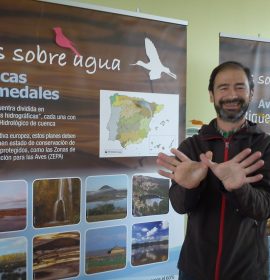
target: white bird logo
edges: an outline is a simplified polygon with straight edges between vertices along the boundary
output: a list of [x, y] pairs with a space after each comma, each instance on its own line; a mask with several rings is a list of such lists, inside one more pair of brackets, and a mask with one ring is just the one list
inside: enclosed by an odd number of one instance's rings
[[149, 76], [150, 80], [155, 80], [161, 78], [161, 73], [163, 72], [168, 75], [175, 79], [178, 77], [175, 74], [171, 72], [169, 68], [164, 66], [161, 62], [156, 48], [152, 41], [148, 38], [146, 36], [145, 41], [145, 46], [146, 54], [149, 60], [148, 64], [144, 62], [140, 60], [139, 60], [134, 64], [130, 64], [133, 65], [137, 65], [149, 70]]

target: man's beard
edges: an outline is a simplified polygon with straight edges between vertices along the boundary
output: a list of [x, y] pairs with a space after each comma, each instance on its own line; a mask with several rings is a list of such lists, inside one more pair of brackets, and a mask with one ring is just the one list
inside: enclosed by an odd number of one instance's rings
[[[218, 104], [214, 104], [216, 112], [220, 119], [225, 120], [223, 121], [234, 123], [242, 119], [244, 116], [249, 106], [249, 103], [246, 103], [244, 99], [242, 98], [234, 98], [232, 99], [220, 100]], [[223, 105], [227, 104], [231, 104], [229, 103], [239, 103], [240, 107], [240, 109], [236, 110], [228, 110], [223, 108]]]

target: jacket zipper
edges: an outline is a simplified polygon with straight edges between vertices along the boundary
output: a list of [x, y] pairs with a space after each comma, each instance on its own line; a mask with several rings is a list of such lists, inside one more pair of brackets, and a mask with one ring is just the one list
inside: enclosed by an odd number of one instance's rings
[[[219, 235], [218, 244], [218, 250], [216, 259], [215, 274], [215, 280], [219, 280], [220, 278], [220, 266], [222, 253], [223, 245], [224, 230], [224, 226], [226, 203], [226, 199], [224, 194], [222, 194], [221, 204], [220, 217]], [[225, 139], [224, 160], [225, 161], [227, 161], [228, 160], [229, 144], [231, 136], [230, 138]]]

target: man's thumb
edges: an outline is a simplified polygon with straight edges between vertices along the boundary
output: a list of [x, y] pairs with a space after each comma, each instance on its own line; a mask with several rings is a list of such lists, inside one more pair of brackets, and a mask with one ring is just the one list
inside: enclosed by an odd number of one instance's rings
[[212, 152], [209, 151], [204, 154], [202, 153], [201, 155], [200, 153], [200, 158], [203, 163], [207, 166], [211, 168], [214, 164], [212, 161], [212, 154], [213, 156]]
[[208, 159], [212, 161], [213, 155], [212, 151], [207, 151], [205, 154], [205, 155]]

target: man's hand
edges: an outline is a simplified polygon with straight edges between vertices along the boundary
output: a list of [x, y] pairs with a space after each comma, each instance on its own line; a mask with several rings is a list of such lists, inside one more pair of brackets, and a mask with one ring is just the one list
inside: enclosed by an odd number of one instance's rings
[[[163, 153], [159, 153], [157, 160], [157, 164], [167, 169], [172, 172], [167, 172], [163, 170], [159, 170], [159, 174], [165, 177], [169, 178], [173, 180], [178, 184], [188, 189], [192, 189], [197, 187], [200, 183], [206, 176], [209, 167], [205, 163], [193, 161], [190, 159], [183, 153], [176, 149], [172, 149], [171, 151], [175, 156], [174, 158]], [[208, 151], [204, 156], [207, 160], [211, 161], [212, 157], [212, 152]]]
[[245, 149], [230, 160], [219, 164], [211, 161], [211, 159], [207, 158], [205, 154], [201, 154], [200, 157], [201, 161], [210, 168], [215, 175], [221, 180], [226, 190], [230, 191], [241, 188], [245, 183], [253, 183], [259, 181], [263, 178], [262, 174], [251, 176], [247, 176], [261, 168], [264, 164], [264, 160], [259, 160], [262, 156], [260, 152], [256, 152], [251, 154], [251, 149]]

